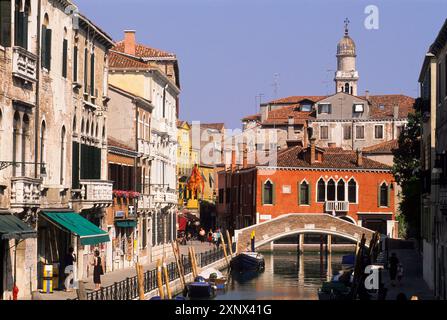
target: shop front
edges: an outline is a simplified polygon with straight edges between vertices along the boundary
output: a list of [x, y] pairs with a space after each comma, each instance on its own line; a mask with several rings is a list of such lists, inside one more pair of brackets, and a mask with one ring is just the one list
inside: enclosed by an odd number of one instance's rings
[[[36, 231], [31, 228], [25, 223], [18, 218], [11, 214], [2, 214], [0, 217], [0, 300], [6, 299], [5, 295], [7, 292], [12, 293], [12, 297], [18, 293], [24, 294], [23, 293], [25, 285], [23, 277], [18, 277], [18, 272], [21, 273], [27, 269], [27, 263], [30, 263], [30, 259], [26, 259], [25, 253], [30, 251], [28, 250], [22, 250], [21, 248], [27, 248], [27, 239], [32, 239], [37, 237]], [[16, 294], [12, 292], [16, 291]]]
[[114, 270], [120, 269], [128, 267], [134, 266], [138, 247], [137, 243], [136, 229], [137, 225], [137, 221], [134, 219], [124, 219], [124, 218], [115, 221], [114, 257]]
[[78, 280], [86, 279], [93, 274], [93, 267], [91, 264], [93, 260], [94, 251], [99, 250], [103, 256], [106, 242], [110, 241], [109, 234], [79, 214], [72, 211], [43, 211], [39, 214], [38, 227], [38, 289], [44, 289], [43, 278], [45, 268], [52, 266], [52, 285], [53, 289], [64, 289], [63, 282], [65, 278], [64, 272], [66, 265], [65, 258], [69, 251], [69, 248], [73, 248], [77, 257], [77, 261], [73, 269], [75, 285]]

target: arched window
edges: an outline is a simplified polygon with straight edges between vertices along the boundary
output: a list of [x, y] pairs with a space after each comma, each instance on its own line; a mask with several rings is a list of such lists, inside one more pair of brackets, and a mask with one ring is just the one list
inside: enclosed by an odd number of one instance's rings
[[106, 136], [106, 129], [105, 125], [103, 125], [102, 134], [102, 139], [105, 140]]
[[348, 201], [351, 203], [356, 203], [357, 201], [357, 185], [354, 179], [351, 179], [348, 183]]
[[77, 130], [77, 118], [75, 114], [74, 116], [72, 126], [73, 133], [74, 132], [78, 131]]
[[300, 184], [299, 203], [301, 205], [309, 205], [310, 203], [310, 185], [305, 181], [304, 181]]
[[263, 204], [273, 204], [274, 200], [274, 188], [273, 184], [269, 181], [268, 181], [264, 184], [263, 195]]
[[342, 179], [338, 181], [337, 186], [337, 201], [345, 201], [345, 183]]
[[65, 159], [65, 155], [66, 133], [65, 126], [63, 126], [61, 132], [61, 140], [60, 159], [60, 184], [63, 185], [64, 183], [65, 165], [64, 167]]
[[95, 137], [98, 138], [99, 136], [99, 125], [100, 124], [96, 123], [95, 133]]
[[345, 93], [349, 93], [350, 92], [350, 88], [349, 83], [345, 83]]
[[331, 179], [328, 181], [327, 188], [327, 200], [330, 201], [335, 201], [336, 199], [336, 187], [335, 183], [333, 179]]
[[382, 207], [389, 207], [389, 189], [388, 185], [384, 182], [380, 185], [379, 190], [379, 206]]
[[81, 134], [85, 133], [84, 132], [84, 118], [82, 118], [81, 123]]
[[[16, 111], [14, 115], [13, 126], [13, 145], [12, 152], [13, 150], [12, 158], [14, 163], [19, 161], [20, 157], [20, 135], [21, 123], [20, 116], [19, 112]], [[13, 166], [13, 176], [17, 176], [17, 166]]]
[[87, 120], [86, 125], [86, 131], [85, 132], [87, 136], [90, 134], [90, 124], [89, 120]]
[[50, 70], [51, 66], [51, 61], [52, 31], [50, 27], [49, 26], [49, 18], [47, 12], [44, 16], [44, 19], [42, 27], [42, 33], [41, 58], [41, 63], [42, 67], [48, 69], [46, 70]]
[[320, 202], [325, 202], [326, 200], [326, 188], [324, 180], [322, 178], [318, 181], [317, 186], [317, 201]]

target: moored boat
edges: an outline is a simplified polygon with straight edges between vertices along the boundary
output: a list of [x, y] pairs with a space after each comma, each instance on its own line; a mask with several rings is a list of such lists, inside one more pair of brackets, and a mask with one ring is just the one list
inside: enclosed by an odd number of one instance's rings
[[225, 276], [218, 270], [214, 268], [209, 268], [204, 270], [198, 275], [204, 278], [206, 282], [210, 283], [210, 284], [215, 286], [219, 290], [223, 290], [226, 288], [227, 280]]
[[255, 252], [242, 252], [232, 259], [230, 265], [233, 270], [246, 271], [256, 271], [260, 272], [265, 270], [265, 264], [264, 257], [262, 254]]
[[216, 289], [214, 285], [206, 281], [203, 277], [199, 276], [197, 277], [196, 277], [195, 281], [187, 285], [187, 296], [190, 298], [209, 298], [214, 296], [215, 295], [215, 291]]

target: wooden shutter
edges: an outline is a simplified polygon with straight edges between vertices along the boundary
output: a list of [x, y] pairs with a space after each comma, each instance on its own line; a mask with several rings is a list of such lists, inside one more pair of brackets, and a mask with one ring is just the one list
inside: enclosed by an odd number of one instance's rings
[[41, 66], [45, 68], [47, 67], [46, 64], [46, 40], [47, 34], [46, 30], [47, 30], [45, 25], [43, 25], [42, 27], [41, 38], [42, 36], [41, 45]]
[[391, 192], [391, 184], [387, 186], [387, 207], [390, 207], [391, 199], [390, 200]]
[[93, 52], [91, 55], [91, 62], [90, 69], [91, 67], [90, 78], [90, 82], [91, 90], [90, 92], [91, 96], [95, 96], [95, 56]]
[[297, 182], [297, 193], [298, 205], [302, 204], [301, 203], [301, 186], [300, 182]]
[[9, 0], [4, 0], [0, 1], [0, 45], [4, 47], [10, 47], [11, 45], [11, 1]]
[[21, 25], [22, 29], [21, 36], [21, 46], [26, 49], [28, 49], [28, 17], [27, 12], [22, 12], [20, 13], [21, 19]]
[[73, 142], [72, 147], [72, 188], [74, 189], [78, 189], [79, 187], [79, 143], [77, 142]]
[[49, 71], [51, 68], [51, 53], [52, 35], [52, 30], [50, 29], [46, 29], [45, 51], [46, 57], [45, 55], [46, 67]]
[[67, 76], [67, 66], [68, 42], [65, 38], [63, 41], [63, 49], [62, 66], [62, 75], [65, 79]]
[[275, 185], [276, 184], [272, 183], [272, 205], [275, 205], [276, 200], [276, 196]]
[[262, 180], [261, 182], [261, 187], [262, 185], [261, 192], [261, 204], [264, 205], [264, 196], [265, 188], [265, 184]]
[[377, 206], [380, 207], [381, 207], [381, 185], [380, 182], [377, 188], [378, 196], [377, 200], [378, 198]]
[[311, 184], [309, 183], [307, 184], [308, 188], [308, 203], [306, 204], [310, 205], [311, 203], [311, 194], [312, 196], [311, 189]]
[[79, 47], [75, 46], [73, 52], [73, 81], [76, 82], [77, 82], [78, 70], [78, 48]]

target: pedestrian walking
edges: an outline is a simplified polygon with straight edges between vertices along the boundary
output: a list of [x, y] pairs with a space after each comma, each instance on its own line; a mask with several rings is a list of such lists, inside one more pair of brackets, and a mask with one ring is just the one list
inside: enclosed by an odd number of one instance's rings
[[100, 290], [101, 286], [101, 275], [105, 274], [104, 273], [103, 270], [102, 263], [99, 250], [95, 250], [94, 254], [93, 267], [94, 265], [93, 276], [93, 281], [95, 285], [95, 291], [96, 291]]
[[395, 283], [398, 270], [399, 260], [396, 255], [396, 253], [392, 253], [392, 255], [389, 259], [389, 271], [391, 283], [391, 284], [394, 288], [396, 285], [396, 283]]
[[65, 268], [64, 272], [66, 276], [64, 283], [65, 287], [65, 291], [70, 292], [71, 292], [73, 287], [71, 283], [74, 278], [74, 262], [76, 262], [76, 256], [74, 253], [74, 248], [70, 247], [66, 256], [65, 257]]
[[200, 228], [199, 235], [201, 243], [202, 243], [206, 240], [205, 239], [206, 234], [204, 229], [202, 228]]
[[211, 228], [208, 233], [208, 239], [207, 239], [209, 243], [209, 245], [210, 247], [213, 241], [213, 232]]

